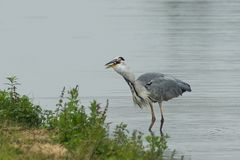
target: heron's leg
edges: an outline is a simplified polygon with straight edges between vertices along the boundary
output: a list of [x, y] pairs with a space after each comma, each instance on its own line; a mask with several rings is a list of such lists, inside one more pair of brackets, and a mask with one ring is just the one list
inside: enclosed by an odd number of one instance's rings
[[156, 118], [154, 112], [152, 103], [149, 103], [149, 104], [151, 111], [152, 118], [151, 123], [149, 127], [149, 131], [152, 132], [152, 129], [151, 131], [153, 124], [154, 126], [154, 124], [156, 120]]
[[163, 109], [162, 102], [159, 102], [160, 109], [161, 115], [161, 122], [160, 129], [160, 133], [163, 134], [162, 129], [164, 121], [163, 113]]

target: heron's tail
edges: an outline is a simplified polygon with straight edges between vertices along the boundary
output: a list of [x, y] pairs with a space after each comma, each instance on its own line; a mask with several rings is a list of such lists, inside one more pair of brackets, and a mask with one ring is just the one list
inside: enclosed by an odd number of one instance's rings
[[180, 87], [182, 91], [182, 93], [187, 92], [185, 91], [191, 92], [191, 90], [192, 92], [191, 87], [188, 83], [180, 81], [179, 83], [178, 81], [178, 84]]

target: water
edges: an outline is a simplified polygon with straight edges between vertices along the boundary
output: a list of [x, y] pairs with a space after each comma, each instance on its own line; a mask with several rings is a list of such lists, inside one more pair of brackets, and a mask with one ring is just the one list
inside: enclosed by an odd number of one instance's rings
[[[179, 152], [194, 160], [203, 159], [217, 160], [222, 159], [238, 159], [240, 155], [240, 110], [239, 106], [240, 90], [240, 1], [234, 0], [227, 1], [221, 0], [128, 0], [116, 1], [112, 0], [50, 1], [45, 0], [39, 1], [24, 0], [20, 1], [14, 0], [10, 1], [0, 0], [0, 54], [1, 58], [0, 69], [0, 87], [5, 88], [5, 76], [16, 74], [21, 84], [19, 91], [34, 98], [35, 103], [40, 104], [45, 108], [55, 109], [56, 98], [64, 86], [69, 87], [79, 84], [83, 104], [89, 104], [89, 100], [96, 99], [104, 105], [107, 98], [110, 100], [109, 116], [108, 120], [116, 124], [122, 121], [129, 124], [129, 130], [138, 129], [146, 134], [151, 119], [149, 109], [145, 108], [141, 110], [133, 105], [130, 95], [130, 90], [122, 78], [111, 70], [105, 70], [103, 65], [114, 57], [122, 55], [137, 76], [144, 72], [153, 71], [171, 74], [178, 78], [190, 83], [193, 91], [171, 101], [164, 103], [165, 124], [163, 130], [171, 136], [168, 143], [170, 149], [175, 149]], [[156, 112], [158, 116], [158, 120], [153, 129], [157, 133], [159, 129], [159, 108], [156, 104]]]

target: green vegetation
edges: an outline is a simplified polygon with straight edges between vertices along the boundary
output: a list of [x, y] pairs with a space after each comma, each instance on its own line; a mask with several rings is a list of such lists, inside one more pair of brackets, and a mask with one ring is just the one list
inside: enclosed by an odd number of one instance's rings
[[[157, 136], [151, 135], [144, 137], [142, 133], [138, 131], [131, 133], [128, 132], [127, 125], [122, 123], [116, 126], [112, 134], [109, 131], [109, 125], [106, 121], [108, 106], [108, 100], [105, 107], [100, 106], [96, 101], [92, 101], [89, 108], [81, 105], [78, 93], [78, 86], [68, 91], [63, 90], [55, 111], [46, 110], [42, 110], [40, 106], [37, 106], [32, 103], [27, 96], [21, 96], [16, 90], [16, 86], [18, 85], [16, 77], [8, 77], [9, 82], [7, 90], [0, 90], [0, 159], [8, 160], [15, 159], [31, 159], [35, 160], [46, 159], [96, 160], [163, 160], [163, 154], [167, 147], [166, 136]], [[167, 159], [173, 159], [173, 155], [171, 157]], [[147, 144], [143, 145], [144, 140]]]
[[5, 122], [7, 121], [17, 123], [31, 127], [38, 126], [42, 124], [41, 113], [42, 111], [40, 106], [33, 105], [32, 103], [27, 96], [23, 95], [24, 96], [19, 95], [16, 91], [17, 87], [16, 86], [20, 84], [18, 82], [17, 84], [17, 79], [14, 75], [14, 77], [8, 77], [9, 83], [7, 83], [8, 87], [7, 90], [0, 91], [0, 122]]

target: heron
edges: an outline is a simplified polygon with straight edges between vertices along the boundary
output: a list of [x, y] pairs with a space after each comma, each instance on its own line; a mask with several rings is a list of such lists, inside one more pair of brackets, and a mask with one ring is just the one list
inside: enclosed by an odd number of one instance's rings
[[191, 88], [189, 84], [170, 75], [159, 73], [153, 72], [145, 73], [141, 75], [136, 79], [134, 74], [130, 68], [125, 62], [125, 59], [120, 56], [115, 58], [109, 62], [105, 64], [106, 68], [113, 68], [116, 72], [122, 76], [129, 86], [131, 91], [132, 95], [133, 102], [141, 108], [144, 106], [149, 106], [151, 111], [151, 123], [148, 129], [151, 133], [152, 132], [152, 128], [156, 120], [155, 114], [154, 112], [153, 103], [158, 103], [160, 108], [161, 118], [160, 129], [160, 133], [163, 134], [162, 130], [164, 121], [163, 110], [163, 104], [162, 106], [163, 101], [167, 101], [173, 98], [177, 97], [181, 95], [186, 91], [191, 92]]

